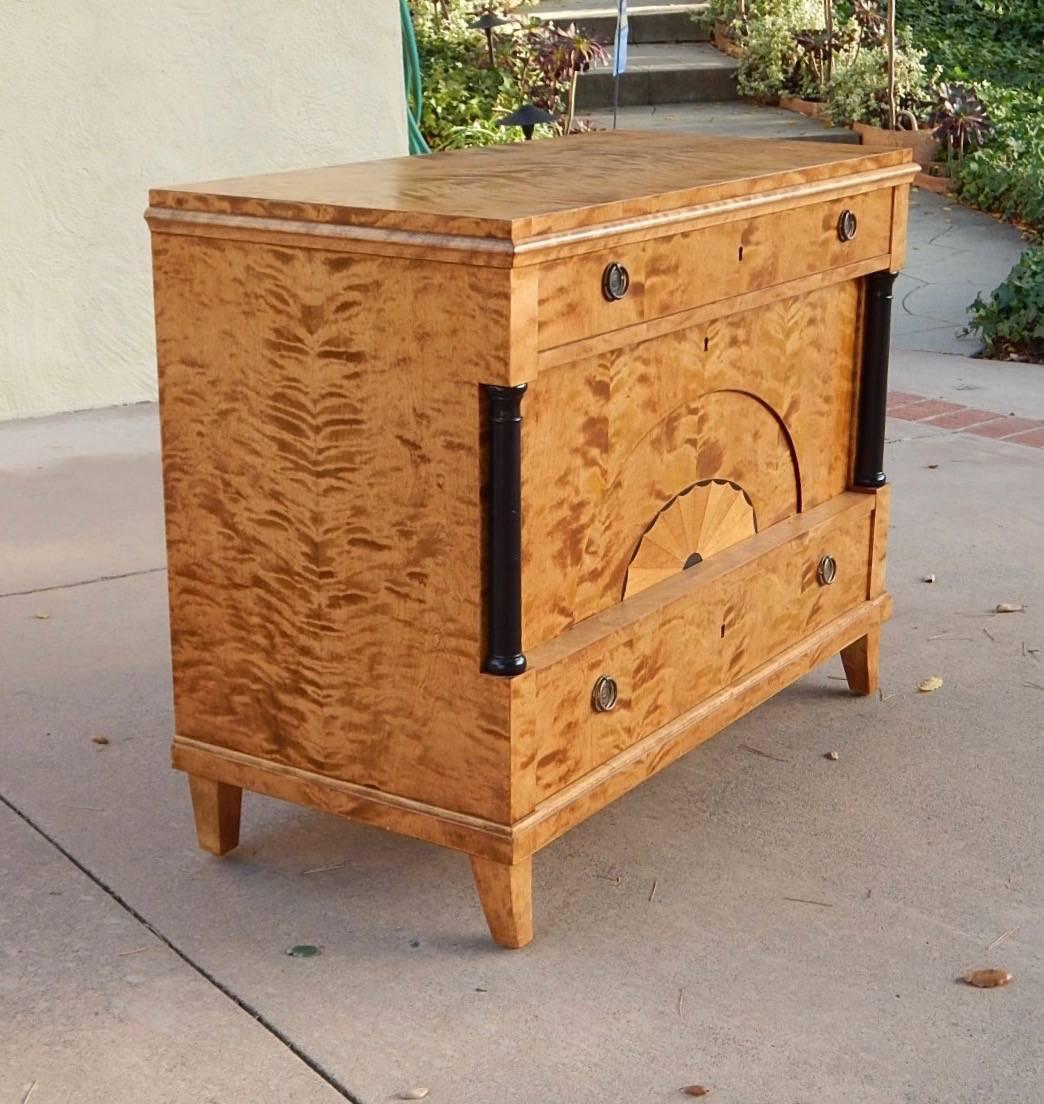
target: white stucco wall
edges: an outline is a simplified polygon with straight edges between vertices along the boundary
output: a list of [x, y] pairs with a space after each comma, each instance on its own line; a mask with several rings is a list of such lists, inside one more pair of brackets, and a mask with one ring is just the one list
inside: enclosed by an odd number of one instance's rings
[[151, 186], [406, 153], [398, 4], [384, 0], [0, 0], [0, 420], [144, 400], [156, 397], [148, 236], [142, 216]]

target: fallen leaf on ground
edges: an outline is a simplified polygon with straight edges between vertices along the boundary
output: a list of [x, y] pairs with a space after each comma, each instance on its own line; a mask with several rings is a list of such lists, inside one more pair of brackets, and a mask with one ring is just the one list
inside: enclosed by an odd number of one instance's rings
[[1022, 604], [1004, 603], [1000, 603], [996, 605], [994, 613], [1012, 613], [1025, 612], [1026, 607]]
[[940, 466], [938, 465], [940, 464], [934, 463], [924, 466], [928, 469], [936, 469]]
[[827, 759], [831, 761], [839, 761], [839, 753], [836, 751], [829, 751], [823, 756]]
[[930, 574], [923, 577], [923, 582], [931, 584], [936, 582], [936, 574]]
[[937, 676], [932, 676], [919, 683], [918, 690], [926, 693], [933, 692], [943, 686], [943, 679]]
[[426, 1098], [429, 1094], [429, 1089], [425, 1087], [416, 1087], [404, 1091], [398, 1094], [398, 1099], [405, 1100], [420, 1100]]
[[91, 737], [92, 742], [98, 745], [109, 745], [110, 741], [108, 737], [100, 734], [96, 734]]
[[294, 945], [285, 952], [288, 956], [300, 958], [308, 958], [316, 956], [320, 954], [320, 947], [313, 945]]
[[691, 1085], [682, 1089], [683, 1093], [691, 1097], [702, 1097], [710, 1094], [711, 1089], [700, 1085]]
[[33, 615], [34, 619], [43, 620], [47, 620], [51, 618], [51, 614], [43, 612], [38, 612]]
[[1005, 986], [1013, 979], [1011, 974], [1001, 968], [990, 968], [972, 971], [964, 975], [963, 980], [968, 985], [979, 988], [991, 988]]

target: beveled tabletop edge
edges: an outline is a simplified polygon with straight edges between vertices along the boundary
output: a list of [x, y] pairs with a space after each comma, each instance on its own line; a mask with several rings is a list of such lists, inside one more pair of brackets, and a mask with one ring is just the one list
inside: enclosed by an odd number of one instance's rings
[[[461, 249], [507, 253], [539, 249], [544, 242], [603, 235], [630, 223], [676, 221], [698, 217], [700, 209], [722, 203], [757, 206], [756, 198], [769, 192], [778, 199], [844, 186], [850, 178], [893, 177], [896, 184], [912, 178], [918, 168], [908, 149], [874, 150], [832, 144], [824, 160], [783, 170], [770, 168], [686, 187], [666, 187], [617, 198], [506, 217], [438, 210], [400, 209], [311, 200], [293, 200], [256, 194], [290, 187], [307, 192], [311, 176], [340, 172], [372, 175], [405, 167], [414, 172], [421, 166], [402, 166], [409, 158], [282, 173], [150, 190], [149, 220], [155, 230], [183, 216], [195, 223], [262, 223], [270, 229], [292, 222], [298, 234], [310, 224], [345, 238], [404, 240], [419, 246], [430, 236], [445, 250], [459, 241]], [[738, 157], [752, 149], [807, 157], [811, 147], [827, 144], [769, 139], [706, 139], [702, 136], [616, 132], [598, 133], [536, 143], [550, 153], [551, 142], [569, 142], [574, 156], [596, 144], [618, 156], [619, 149], [662, 149], [660, 141], [646, 144], [650, 138], [673, 138], [698, 154], [701, 141], [709, 150], [713, 140]], [[491, 152], [516, 148], [503, 146], [433, 155], [424, 161], [455, 158], [454, 172]], [[534, 156], [522, 147], [522, 156]]]

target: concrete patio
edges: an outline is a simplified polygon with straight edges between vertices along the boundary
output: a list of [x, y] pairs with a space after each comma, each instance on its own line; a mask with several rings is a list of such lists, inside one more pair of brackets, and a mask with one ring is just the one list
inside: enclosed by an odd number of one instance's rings
[[[891, 420], [887, 464], [894, 491], [889, 577], [897, 611], [885, 634], [881, 696], [850, 698], [836, 659], [543, 852], [537, 859], [537, 940], [519, 953], [490, 944], [463, 856], [271, 801], [247, 797], [242, 848], [222, 861], [196, 851], [186, 784], [166, 766], [172, 722], [156, 408], [146, 405], [0, 424], [0, 862], [0, 1101], [40, 1103], [383, 1101], [422, 1085], [434, 1102], [632, 1104], [680, 1099], [680, 1086], [705, 1083], [722, 1104], [1040, 1103], [1044, 1061], [1039, 1015], [1044, 999], [1044, 755], [1044, 581], [1042, 577], [1044, 449], [909, 420]], [[974, 291], [993, 286], [1019, 251], [1018, 237], [989, 219], [923, 194], [914, 201], [910, 261], [896, 308], [894, 390], [1044, 421], [1042, 369], [939, 354], [970, 348], [956, 333]], [[967, 969], [992, 964], [1016, 975], [1009, 988], [979, 992], [956, 982]], [[319, 945], [320, 957], [288, 957], [293, 944]], [[918, 693], [918, 682], [934, 674], [945, 681], [936, 693]], [[1026, 606], [1024, 613], [995, 614], [998, 602]]]

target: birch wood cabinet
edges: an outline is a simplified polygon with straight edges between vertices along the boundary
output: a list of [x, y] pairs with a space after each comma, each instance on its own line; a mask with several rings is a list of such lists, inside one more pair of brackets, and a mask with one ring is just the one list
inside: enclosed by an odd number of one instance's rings
[[664, 134], [603, 134], [154, 190], [150, 198], [160, 382], [176, 722], [173, 763], [189, 775], [200, 846], [219, 854], [237, 845], [243, 787], [467, 852], [493, 938], [512, 947], [532, 938], [531, 873], [533, 853], [838, 651], [854, 693], [876, 688], [880, 625], [891, 608], [884, 581], [888, 496], [882, 458], [891, 283], [903, 256], [908, 189], [915, 168], [907, 153], [810, 142], [745, 141]]

